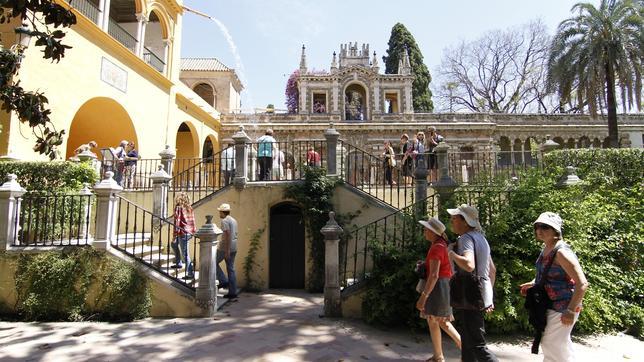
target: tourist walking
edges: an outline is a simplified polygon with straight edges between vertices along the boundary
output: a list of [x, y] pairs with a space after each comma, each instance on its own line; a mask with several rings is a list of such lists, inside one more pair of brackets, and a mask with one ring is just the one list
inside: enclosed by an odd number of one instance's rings
[[449, 280], [452, 275], [452, 271], [447, 252], [447, 238], [445, 234], [445, 225], [433, 216], [426, 221], [418, 221], [424, 228], [424, 238], [431, 243], [425, 259], [426, 273], [425, 286], [416, 304], [416, 308], [420, 311], [420, 316], [427, 321], [433, 347], [435, 353], [427, 361], [445, 361], [442, 348], [441, 328], [454, 340], [458, 348], [461, 348], [460, 336], [450, 321], [453, 319], [450, 299]]
[[124, 157], [124, 188], [131, 189], [136, 187], [136, 175], [137, 163], [139, 159], [139, 154], [135, 146], [134, 142], [129, 141], [126, 150], [126, 154]]
[[194, 279], [194, 265], [190, 258], [189, 247], [188, 241], [190, 240], [195, 232], [194, 212], [191, 206], [190, 198], [186, 192], [180, 192], [175, 199], [175, 206], [173, 215], [175, 228], [174, 229], [174, 238], [171, 244], [172, 249], [174, 253], [175, 261], [171, 268], [176, 269], [182, 269], [185, 263], [186, 268], [186, 272], [183, 279]]
[[235, 149], [234, 144], [228, 144], [222, 153], [222, 158], [221, 162], [224, 173], [224, 187], [232, 183], [234, 178], [235, 172]]
[[[482, 233], [482, 229], [479, 220], [478, 210], [473, 206], [462, 204], [457, 209], [446, 209], [451, 216], [450, 221], [452, 231], [459, 235], [454, 251], [454, 244], [450, 245], [451, 249], [448, 253], [450, 260], [454, 262], [456, 273], [470, 273], [475, 272], [482, 282], [479, 290], [484, 307], [480, 310], [460, 309], [454, 308], [454, 314], [462, 342], [461, 357], [463, 362], [482, 361], [498, 361], [495, 355], [487, 348], [485, 338], [484, 313], [493, 311], [493, 287], [495, 280], [496, 270], [491, 256], [488, 242]], [[452, 284], [452, 287], [456, 288], [460, 286]]]
[[406, 133], [401, 136], [400, 143], [402, 156], [401, 165], [401, 171], [405, 184], [409, 186], [412, 184], [412, 168], [413, 162], [411, 152], [412, 146], [409, 140], [409, 137]]
[[[224, 203], [218, 207], [219, 215], [221, 219], [221, 229], [223, 232], [216, 256], [216, 273], [219, 284], [219, 288], [223, 288], [228, 289], [228, 293], [223, 298], [237, 298], [237, 288], [235, 268], [234, 262], [237, 251], [237, 242], [238, 232], [237, 221], [230, 215], [231, 209], [230, 204]], [[224, 261], [226, 266], [227, 276], [223, 271], [219, 264]]]
[[385, 173], [385, 181], [387, 185], [391, 186], [396, 184], [392, 178], [393, 168], [395, 167], [396, 163], [395, 157], [395, 153], [389, 141], [385, 141], [384, 146], [384, 151], [382, 155], [384, 158], [383, 166]]
[[259, 179], [261, 181], [269, 180], [270, 179], [273, 160], [273, 152], [274, 144], [277, 141], [273, 137], [273, 129], [267, 129], [264, 135], [257, 139], [258, 146], [257, 157], [259, 165], [260, 170]]
[[418, 167], [419, 162], [425, 162], [425, 154], [426, 150], [425, 145], [425, 135], [422, 131], [417, 133], [416, 138], [412, 143], [413, 147], [411, 152], [415, 162], [415, 167]]
[[[550, 212], [543, 212], [534, 223], [534, 230], [536, 238], [545, 244], [536, 262], [536, 279], [520, 285], [521, 295], [526, 296], [528, 289], [535, 285], [535, 282], [542, 282], [551, 304], [546, 313], [546, 325], [541, 340], [541, 345], [545, 361], [567, 362], [576, 360], [570, 334], [581, 310], [582, 302], [588, 283], [580, 265], [577, 257], [568, 244], [564, 242], [562, 232], [563, 221], [558, 214]], [[547, 265], [551, 265], [545, 276], [543, 273]]]

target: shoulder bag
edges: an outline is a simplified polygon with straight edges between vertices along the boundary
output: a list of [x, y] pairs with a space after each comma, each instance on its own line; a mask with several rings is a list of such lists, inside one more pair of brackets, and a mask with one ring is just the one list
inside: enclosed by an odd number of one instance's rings
[[524, 306], [528, 310], [529, 318], [529, 323], [535, 328], [535, 335], [531, 351], [534, 354], [538, 354], [539, 346], [541, 340], [542, 334], [545, 329], [547, 322], [547, 309], [552, 308], [552, 302], [548, 296], [545, 287], [545, 282], [547, 278], [547, 274], [556, 256], [556, 254], [562, 245], [560, 244], [554, 248], [551, 252], [552, 257], [546, 265], [539, 281], [536, 282], [532, 287], [527, 290], [526, 298]]
[[450, 280], [450, 304], [454, 309], [469, 310], [476, 310], [480, 311], [485, 309], [482, 293], [481, 291], [484, 287], [484, 279], [478, 275], [477, 271], [476, 250], [476, 240], [472, 238], [474, 253], [475, 266], [473, 271], [468, 273], [459, 268], [457, 270]]

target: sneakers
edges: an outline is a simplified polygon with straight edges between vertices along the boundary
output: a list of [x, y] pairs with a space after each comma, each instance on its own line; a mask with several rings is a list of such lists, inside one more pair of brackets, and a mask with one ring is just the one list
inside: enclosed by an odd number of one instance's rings
[[183, 276], [182, 279], [185, 280], [190, 280], [194, 279], [194, 275], [185, 275], [187, 276]]
[[228, 299], [233, 299], [237, 298], [237, 295], [235, 294], [227, 294], [222, 297]]
[[183, 267], [183, 265], [181, 264], [172, 264], [170, 267], [170, 268], [175, 269], [182, 269]]
[[229, 285], [229, 283], [222, 283], [218, 285], [218, 289], [228, 289]]

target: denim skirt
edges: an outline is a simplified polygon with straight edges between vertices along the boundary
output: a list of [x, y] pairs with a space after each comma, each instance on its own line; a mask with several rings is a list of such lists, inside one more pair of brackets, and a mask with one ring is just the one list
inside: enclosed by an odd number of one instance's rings
[[439, 278], [428, 298], [425, 305], [425, 313], [421, 313], [421, 318], [427, 318], [428, 315], [439, 317], [444, 317], [448, 318], [452, 316], [452, 309], [450, 305], [450, 293], [449, 278]]

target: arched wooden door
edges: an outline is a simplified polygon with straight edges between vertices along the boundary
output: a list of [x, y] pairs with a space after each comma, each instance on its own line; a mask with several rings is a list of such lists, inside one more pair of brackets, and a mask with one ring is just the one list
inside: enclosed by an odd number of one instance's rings
[[301, 208], [291, 203], [281, 203], [271, 208], [270, 215], [269, 258], [269, 288], [294, 289], [303, 289], [305, 281], [305, 233], [304, 222]]

